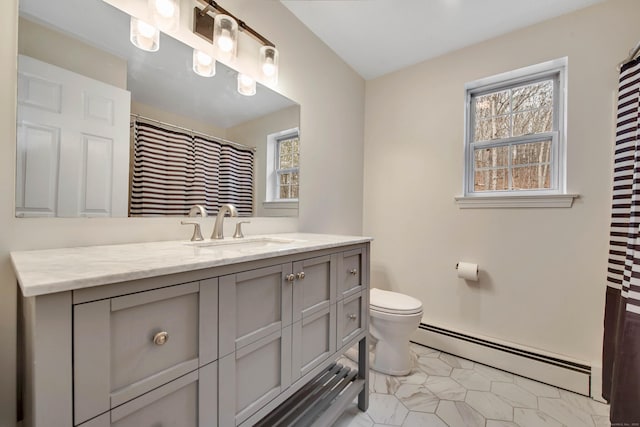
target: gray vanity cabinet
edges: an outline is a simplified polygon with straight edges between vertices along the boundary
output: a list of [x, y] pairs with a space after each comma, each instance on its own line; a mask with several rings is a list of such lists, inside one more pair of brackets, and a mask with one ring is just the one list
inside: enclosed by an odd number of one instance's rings
[[220, 324], [224, 326], [220, 331], [220, 425], [230, 426], [240, 424], [259, 409], [278, 395], [291, 384], [335, 353], [336, 345], [336, 278], [335, 271], [338, 254], [331, 254], [220, 277], [220, 300], [226, 302], [220, 306]]
[[197, 372], [199, 367], [214, 361], [217, 357], [217, 279], [209, 279], [73, 305], [73, 332], [74, 424], [79, 424], [119, 406], [189, 373]]
[[[367, 352], [369, 243], [358, 242], [264, 258], [79, 288], [23, 298], [25, 369], [24, 427], [225, 427], [254, 425], [275, 410], [287, 400], [290, 404], [317, 385], [312, 380], [323, 373], [350, 346], [358, 343], [362, 354]], [[330, 425], [357, 395], [359, 408], [366, 411], [368, 403], [368, 358], [361, 356], [357, 376], [348, 388], [321, 415], [319, 425]]]

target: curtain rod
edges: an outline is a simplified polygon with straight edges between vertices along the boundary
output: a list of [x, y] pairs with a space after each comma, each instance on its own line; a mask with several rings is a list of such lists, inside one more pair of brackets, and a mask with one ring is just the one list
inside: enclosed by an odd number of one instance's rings
[[634, 48], [630, 50], [629, 56], [624, 60], [620, 63], [618, 65], [618, 70], [620, 70], [623, 65], [633, 60], [637, 57], [640, 52], [640, 42], [638, 42]]
[[190, 129], [169, 123], [161, 121], [147, 117], [137, 114], [131, 113], [130, 116], [142, 120], [170, 127], [179, 130], [187, 132], [193, 135], [197, 135], [202, 136], [220, 143], [224, 145], [229, 145], [248, 151], [256, 151], [256, 147], [254, 147], [239, 143], [228, 140], [215, 136], [210, 135]]

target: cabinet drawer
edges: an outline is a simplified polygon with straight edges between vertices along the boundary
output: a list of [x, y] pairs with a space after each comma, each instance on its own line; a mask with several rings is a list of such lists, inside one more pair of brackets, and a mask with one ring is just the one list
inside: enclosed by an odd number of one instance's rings
[[211, 303], [217, 303], [217, 281], [202, 281], [203, 294], [199, 293], [201, 282], [193, 282], [74, 306], [74, 408], [76, 424], [122, 404], [198, 368], [201, 352], [204, 360], [215, 358], [216, 321], [217, 307], [212, 307]]
[[217, 367], [215, 362], [196, 371], [192, 372], [124, 404], [81, 425], [81, 427], [147, 427], [170, 426], [190, 427], [213, 426], [217, 424], [217, 398], [215, 385], [217, 381]]
[[350, 296], [338, 302], [337, 309], [338, 325], [337, 323], [338, 335], [338, 347], [342, 347], [367, 328], [367, 312], [368, 306], [367, 291]]
[[365, 263], [364, 251], [360, 248], [342, 253], [338, 260], [338, 265], [337, 272], [339, 291], [339, 298], [343, 298], [358, 292], [361, 292], [366, 285], [366, 277], [364, 273]]

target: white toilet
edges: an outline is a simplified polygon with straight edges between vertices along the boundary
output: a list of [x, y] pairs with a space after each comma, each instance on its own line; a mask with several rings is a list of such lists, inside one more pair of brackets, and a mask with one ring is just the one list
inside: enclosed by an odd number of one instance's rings
[[422, 316], [422, 303], [415, 298], [399, 293], [372, 288], [370, 292], [370, 332], [373, 338], [377, 341], [374, 352], [374, 358], [371, 368], [379, 372], [390, 375], [407, 375], [412, 369], [409, 348], [409, 337], [419, 326]]

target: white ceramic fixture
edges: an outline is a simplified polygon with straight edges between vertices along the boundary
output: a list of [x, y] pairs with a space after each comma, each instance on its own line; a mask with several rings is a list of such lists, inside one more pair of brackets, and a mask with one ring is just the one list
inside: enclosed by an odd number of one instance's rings
[[399, 293], [372, 288], [370, 292], [370, 333], [377, 342], [374, 352], [374, 360], [371, 366], [376, 371], [389, 375], [407, 375], [411, 370], [411, 363], [409, 351], [409, 336], [418, 328], [423, 312], [421, 302], [415, 298]]

